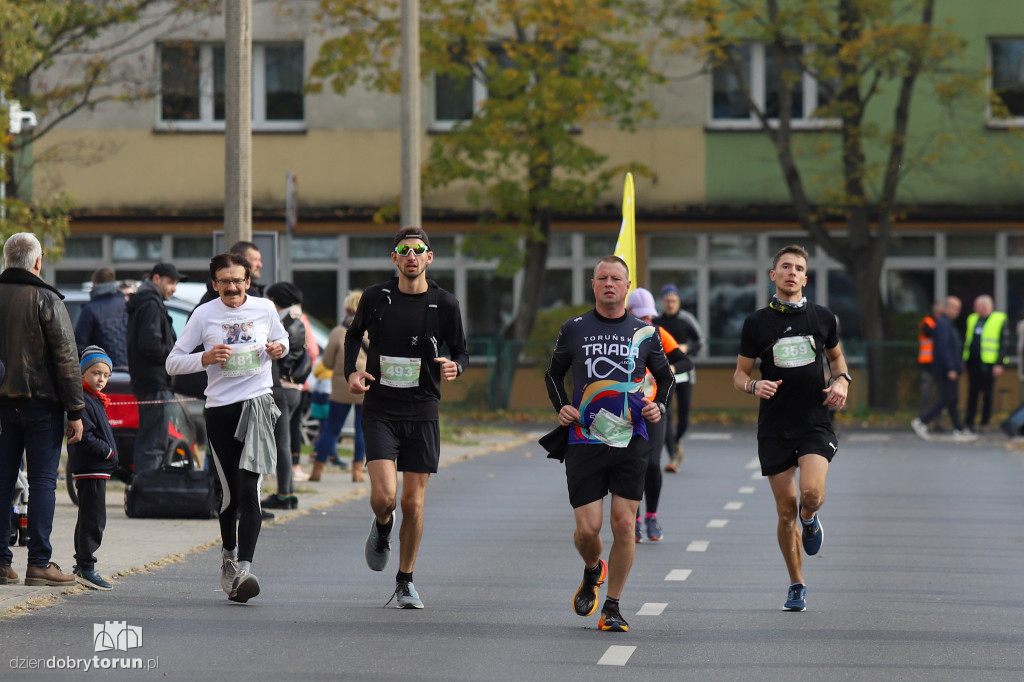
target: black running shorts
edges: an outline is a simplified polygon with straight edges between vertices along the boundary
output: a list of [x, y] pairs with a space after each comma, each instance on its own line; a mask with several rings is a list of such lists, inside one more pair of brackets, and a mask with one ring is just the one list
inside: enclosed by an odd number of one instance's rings
[[397, 469], [404, 472], [433, 474], [437, 472], [440, 454], [440, 438], [438, 421], [393, 421], [369, 418], [365, 414], [362, 422], [366, 453], [366, 461], [389, 460], [396, 462]]
[[769, 476], [784, 472], [798, 465], [799, 457], [809, 454], [817, 454], [823, 456], [830, 462], [838, 450], [838, 440], [829, 425], [809, 425], [805, 431], [793, 432], [758, 430], [758, 455], [763, 476]]
[[610, 492], [626, 499], [640, 501], [643, 495], [646, 472], [651, 445], [643, 436], [634, 435], [627, 448], [613, 448], [603, 444], [575, 444], [569, 445], [565, 460], [566, 475], [570, 502], [574, 509], [604, 498]]

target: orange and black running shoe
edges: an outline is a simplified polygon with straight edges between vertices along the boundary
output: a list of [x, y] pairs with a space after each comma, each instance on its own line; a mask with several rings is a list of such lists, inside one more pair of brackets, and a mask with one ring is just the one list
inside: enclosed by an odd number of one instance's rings
[[601, 558], [598, 565], [590, 569], [585, 569], [582, 580], [574, 596], [573, 603], [575, 612], [581, 616], [590, 616], [596, 611], [599, 587], [604, 581], [607, 574], [607, 563]]

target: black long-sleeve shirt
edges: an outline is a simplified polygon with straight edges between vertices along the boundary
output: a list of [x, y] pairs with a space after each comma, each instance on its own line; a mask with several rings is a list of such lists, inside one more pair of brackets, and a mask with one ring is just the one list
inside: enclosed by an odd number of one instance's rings
[[[363, 294], [345, 338], [345, 379], [355, 372], [364, 331], [369, 334], [366, 370], [375, 380], [370, 382], [363, 404], [364, 414], [387, 419], [425, 421], [438, 419], [440, 395], [441, 365], [434, 359], [441, 356], [441, 346], [447, 346], [452, 361], [458, 363], [461, 372], [468, 365], [469, 359], [459, 304], [455, 296], [428, 280], [428, 292], [411, 295], [399, 292], [397, 279], [367, 287]], [[428, 311], [432, 288], [437, 300], [436, 314]], [[432, 330], [430, 320], [432, 314], [436, 315], [436, 330]]]

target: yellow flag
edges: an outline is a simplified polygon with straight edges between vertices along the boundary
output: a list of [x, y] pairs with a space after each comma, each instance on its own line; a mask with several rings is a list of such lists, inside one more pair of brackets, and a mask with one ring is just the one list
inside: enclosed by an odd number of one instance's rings
[[636, 244], [635, 221], [635, 196], [633, 174], [626, 172], [622, 208], [623, 217], [617, 242], [613, 254], [623, 259], [627, 265], [629, 270], [630, 283], [629, 292], [637, 288], [638, 276], [636, 269]]

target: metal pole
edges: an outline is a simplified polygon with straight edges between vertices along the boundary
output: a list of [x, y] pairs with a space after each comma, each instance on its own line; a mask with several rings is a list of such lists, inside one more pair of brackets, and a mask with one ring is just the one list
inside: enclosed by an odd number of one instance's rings
[[[5, 203], [6, 197], [6, 176], [5, 172], [6, 162], [6, 148], [0, 151], [0, 222], [5, 222], [6, 218], [6, 207]], [[2, 90], [0, 90], [0, 111], [7, 112], [7, 107], [6, 99]], [[7, 129], [3, 130], [3, 134], [5, 138], [9, 133], [10, 122], [8, 120]]]
[[252, 241], [251, 177], [251, 122], [252, 98], [251, 85], [252, 49], [251, 0], [228, 0], [225, 4], [225, 26], [226, 34], [225, 57], [225, 173], [224, 236], [226, 248], [239, 240]]
[[401, 139], [402, 149], [401, 172], [401, 225], [421, 225], [422, 218], [420, 176], [421, 159], [420, 140], [421, 99], [419, 53], [419, 21], [418, 0], [402, 0], [402, 16], [401, 35], [402, 49], [401, 64], [402, 68], [401, 99]]

